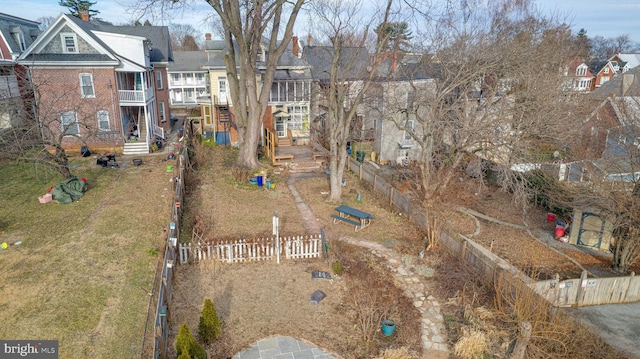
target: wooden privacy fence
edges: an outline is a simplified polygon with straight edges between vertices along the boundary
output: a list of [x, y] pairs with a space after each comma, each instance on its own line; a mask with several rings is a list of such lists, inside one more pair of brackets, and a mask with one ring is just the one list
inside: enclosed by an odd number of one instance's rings
[[[165, 246], [165, 250], [163, 259], [161, 269], [156, 275], [154, 286], [154, 294], [153, 299], [157, 294], [157, 301], [153, 326], [154, 330], [153, 335], [154, 340], [153, 347], [153, 359], [167, 358], [169, 328], [170, 306], [172, 300], [173, 276], [175, 265], [177, 258], [176, 244], [179, 236], [181, 215], [182, 211], [181, 206], [184, 194], [184, 180], [185, 170], [188, 164], [189, 158], [184, 145], [189, 134], [187, 134], [178, 148], [176, 156], [177, 161], [176, 165], [177, 171], [177, 175], [172, 179], [173, 187], [173, 202], [171, 208], [171, 222], [168, 223], [168, 236]], [[142, 358], [148, 357], [145, 353], [145, 348], [143, 343]], [[146, 334], [148, 328], [145, 328], [145, 338]]]
[[[543, 298], [547, 299], [553, 306], [580, 306], [627, 303], [640, 301], [640, 279], [632, 275], [628, 277], [600, 278], [587, 278], [585, 272], [580, 279], [571, 279], [560, 282], [559, 279], [535, 282], [519, 270], [470, 238], [457, 234], [450, 234], [442, 230], [438, 233], [440, 242], [453, 253], [459, 255], [460, 260], [474, 267], [488, 282], [493, 283], [500, 278], [505, 278], [515, 286], [519, 282], [525, 283]], [[358, 162], [353, 158], [349, 156], [347, 164], [348, 169], [357, 174], [360, 179], [370, 183], [375, 191], [384, 195], [391, 205], [407, 215], [411, 221], [424, 228], [428, 228], [426, 211], [407, 194], [399, 191], [378, 174], [378, 169], [371, 164]]]
[[223, 241], [183, 243], [179, 244], [179, 258], [181, 265], [192, 261], [200, 261], [210, 259], [214, 259], [228, 263], [234, 263], [250, 261], [273, 260], [278, 260], [282, 257], [286, 259], [315, 258], [320, 257], [323, 246], [323, 239], [321, 235], [314, 235], [310, 236], [295, 236], [262, 238], [251, 240], [244, 239], [232, 241]]
[[564, 280], [560, 281], [558, 275], [552, 280], [539, 281], [531, 284], [530, 285], [538, 294], [555, 306], [563, 307], [566, 306], [584, 306], [608, 304], [630, 303], [640, 301], [640, 279], [634, 275], [622, 277], [592, 278], [588, 278], [586, 272], [583, 272], [580, 278]]

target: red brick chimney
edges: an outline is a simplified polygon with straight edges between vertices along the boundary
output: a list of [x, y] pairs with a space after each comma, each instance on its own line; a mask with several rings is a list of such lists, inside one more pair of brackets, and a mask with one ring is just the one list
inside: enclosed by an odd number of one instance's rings
[[210, 40], [211, 40], [212, 35], [210, 34], [212, 33], [206, 33], [205, 36], [205, 40], [209, 41]]
[[299, 43], [297, 35], [292, 37], [293, 47], [293, 52], [294, 56], [299, 57]]
[[83, 21], [88, 22], [90, 21], [89, 11], [87, 10], [81, 10], [80, 13], [80, 17]]
[[312, 42], [313, 38], [311, 34], [308, 34], [307, 39], [307, 46], [312, 46]]

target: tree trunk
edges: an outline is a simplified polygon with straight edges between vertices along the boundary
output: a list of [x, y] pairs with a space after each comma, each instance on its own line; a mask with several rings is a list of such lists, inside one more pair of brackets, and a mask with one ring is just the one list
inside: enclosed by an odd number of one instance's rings
[[260, 167], [260, 163], [257, 156], [257, 149], [260, 139], [260, 132], [261, 128], [259, 119], [255, 118], [255, 117], [259, 116], [259, 113], [250, 113], [247, 119], [248, 124], [246, 128], [244, 128], [242, 139], [239, 143], [239, 147], [238, 156], [235, 165], [238, 167], [248, 169], [255, 169]]
[[329, 165], [330, 171], [330, 195], [328, 200], [332, 202], [336, 202], [341, 200], [342, 192], [342, 183], [344, 175], [344, 171], [346, 166], [346, 161], [348, 161], [346, 150], [346, 144], [342, 146], [337, 145], [337, 151], [331, 151], [331, 156]]

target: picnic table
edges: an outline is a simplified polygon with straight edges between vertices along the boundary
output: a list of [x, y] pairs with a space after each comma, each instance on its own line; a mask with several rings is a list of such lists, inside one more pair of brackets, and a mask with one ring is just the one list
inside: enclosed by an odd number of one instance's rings
[[370, 214], [366, 212], [344, 205], [340, 205], [334, 209], [339, 213], [330, 215], [334, 220], [334, 224], [335, 224], [341, 221], [345, 223], [352, 224], [355, 226], [355, 231], [367, 227], [371, 222], [374, 217]]

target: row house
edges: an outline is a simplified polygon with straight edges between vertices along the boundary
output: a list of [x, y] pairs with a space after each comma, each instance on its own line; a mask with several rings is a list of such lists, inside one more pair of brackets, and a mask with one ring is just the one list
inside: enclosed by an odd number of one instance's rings
[[210, 99], [210, 88], [209, 73], [203, 67], [207, 61], [207, 54], [202, 51], [176, 51], [174, 54], [174, 61], [168, 70], [170, 104], [174, 114], [180, 113], [184, 115], [188, 114], [190, 110], [199, 108], [201, 103]]
[[[310, 125], [309, 112], [310, 108], [312, 79], [309, 65], [300, 58], [298, 38], [293, 36], [292, 43], [278, 61], [274, 78], [270, 91], [267, 110], [263, 120], [264, 129], [274, 134], [276, 144], [281, 146], [305, 144], [309, 142], [310, 132]], [[200, 98], [203, 123], [202, 129], [211, 133], [217, 144], [237, 144], [238, 140], [233, 105], [227, 80], [227, 73], [224, 58], [227, 54], [225, 41], [211, 39], [211, 35], [207, 33], [205, 43], [206, 63], [201, 67], [207, 71], [210, 84], [209, 89], [210, 94], [209, 98]], [[257, 67], [257, 76], [260, 84], [266, 68], [266, 50], [264, 46], [259, 53]]]
[[18, 59], [18, 63], [29, 68], [38, 103], [37, 110], [44, 129], [44, 140], [60, 138], [64, 149], [75, 151], [86, 145], [94, 152], [102, 151], [121, 152], [125, 154], [148, 154], [155, 139], [164, 138], [169, 125], [170, 114], [167, 81], [167, 68], [173, 60], [171, 44], [167, 27], [146, 26], [116, 26], [98, 21], [90, 21], [86, 11], [80, 19], [62, 13], [56, 19]]
[[16, 63], [16, 59], [33, 43], [40, 33], [37, 22], [6, 14], [0, 13], [0, 131], [17, 126], [32, 115], [33, 96], [28, 79], [26, 69]]

